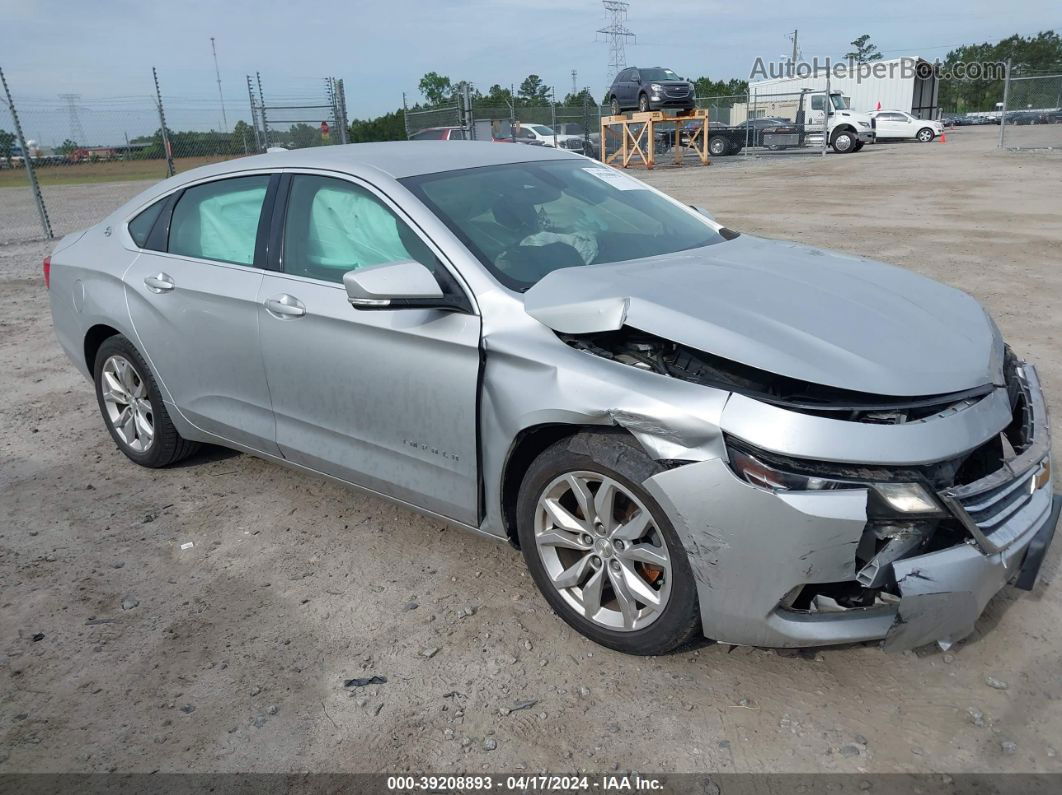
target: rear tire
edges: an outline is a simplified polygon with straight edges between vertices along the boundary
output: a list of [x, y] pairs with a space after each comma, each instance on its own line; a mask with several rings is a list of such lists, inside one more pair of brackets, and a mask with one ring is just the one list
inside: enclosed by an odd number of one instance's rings
[[728, 155], [730, 152], [730, 144], [725, 138], [719, 137], [711, 137], [708, 144], [709, 153], [713, 156], [719, 157]]
[[613, 96], [610, 101], [610, 105], [611, 115], [616, 116], [620, 115], [622, 111], [620, 104], [617, 97]]
[[[667, 514], [640, 484], [663, 470], [625, 431], [581, 432], [546, 449], [530, 466], [521, 485], [517, 506], [517, 529], [522, 552], [534, 582], [555, 612], [569, 625], [597, 643], [629, 654], [652, 655], [667, 653], [696, 637], [700, 624], [696, 585], [686, 553]], [[581, 503], [576, 490], [585, 487], [585, 501]]]
[[199, 445], [180, 436], [170, 419], [155, 378], [148, 364], [128, 339], [120, 334], [107, 338], [98, 349], [93, 370], [98, 404], [106, 426], [119, 449], [133, 462], [149, 468], [161, 468], [180, 461], [196, 451]]

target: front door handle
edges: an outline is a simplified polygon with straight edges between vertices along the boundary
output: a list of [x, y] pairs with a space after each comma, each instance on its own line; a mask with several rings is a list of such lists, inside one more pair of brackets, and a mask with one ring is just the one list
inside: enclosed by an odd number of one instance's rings
[[294, 297], [288, 294], [282, 294], [277, 296], [271, 297], [265, 300], [265, 306], [268, 312], [275, 317], [281, 319], [303, 317], [306, 313], [305, 305], [300, 301]]
[[175, 287], [175, 283], [169, 275], [163, 272], [150, 276], [144, 279], [145, 284], [152, 293], [162, 293], [172, 291]]

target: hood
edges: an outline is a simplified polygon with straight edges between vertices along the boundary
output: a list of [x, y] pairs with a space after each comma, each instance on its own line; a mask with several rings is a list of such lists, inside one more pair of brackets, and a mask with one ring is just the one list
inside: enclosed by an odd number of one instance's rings
[[844, 117], [854, 122], [862, 122], [868, 126], [871, 126], [871, 117], [867, 114], [846, 110], [837, 110], [832, 115], [839, 117]]
[[685, 252], [625, 262], [562, 269], [550, 273], [525, 293], [525, 312], [557, 332], [576, 334], [612, 331], [625, 326], [772, 373], [837, 388], [890, 396], [925, 396], [956, 392], [1002, 381], [1002, 343], [994, 324], [971, 296], [898, 267], [805, 246], [743, 235], [733, 240]]

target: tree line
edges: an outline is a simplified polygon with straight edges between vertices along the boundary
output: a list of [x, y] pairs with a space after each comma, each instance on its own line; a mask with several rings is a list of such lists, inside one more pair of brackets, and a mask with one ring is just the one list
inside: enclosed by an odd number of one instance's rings
[[[425, 74], [417, 84], [421, 99], [412, 105], [370, 119], [354, 119], [350, 126], [350, 141], [355, 142], [398, 140], [407, 139], [404, 112], [429, 110], [455, 106], [464, 87], [463, 81], [454, 81], [449, 77], [432, 71]], [[605, 97], [595, 98], [588, 88], [566, 93], [562, 98], [557, 98], [554, 88], [548, 85], [536, 74], [530, 74], [516, 87], [505, 87], [497, 83], [493, 84], [484, 92], [473, 86], [469, 86], [468, 93], [475, 108], [511, 108], [515, 113], [520, 108], [556, 106], [570, 108], [605, 104]], [[747, 80], [735, 79], [714, 81], [705, 75], [693, 80], [698, 97], [746, 95], [748, 86]]]

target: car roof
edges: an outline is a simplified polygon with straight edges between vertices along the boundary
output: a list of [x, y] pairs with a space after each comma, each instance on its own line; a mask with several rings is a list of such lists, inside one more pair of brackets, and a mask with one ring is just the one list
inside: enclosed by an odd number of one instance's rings
[[369, 178], [382, 176], [394, 179], [485, 166], [579, 158], [584, 159], [579, 154], [561, 148], [481, 141], [432, 141], [400, 141], [323, 146], [281, 151], [226, 160], [183, 172], [153, 185], [115, 210], [108, 218], [121, 218], [170, 192], [195, 181], [225, 176], [238, 176], [241, 172], [295, 168], [320, 169]]
[[257, 155], [216, 163], [185, 172], [173, 179], [175, 184], [246, 170], [293, 168], [313, 168], [357, 174], [369, 171], [384, 174], [396, 179], [427, 174], [485, 166], [533, 161], [577, 158], [581, 156], [549, 147], [533, 147], [517, 143], [503, 144], [486, 141], [394, 141], [388, 142], [319, 146]]

